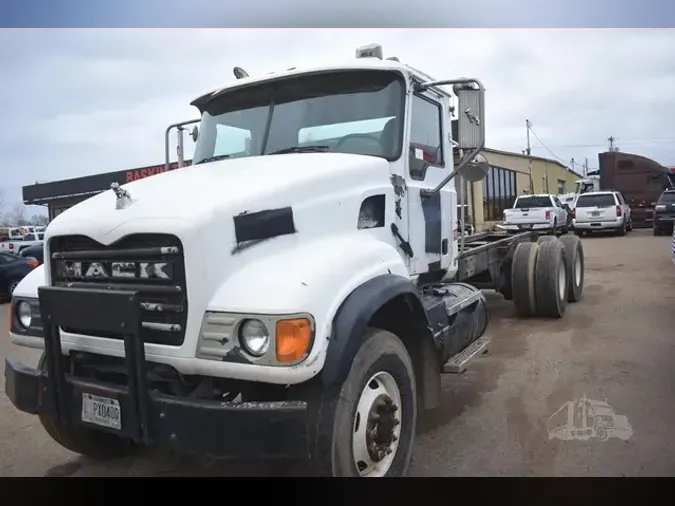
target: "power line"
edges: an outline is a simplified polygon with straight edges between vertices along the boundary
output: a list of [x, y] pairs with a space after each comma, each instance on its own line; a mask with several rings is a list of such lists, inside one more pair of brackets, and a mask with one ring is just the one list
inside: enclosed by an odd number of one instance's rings
[[528, 128], [529, 132], [531, 132], [534, 137], [549, 154], [558, 161], [562, 163], [566, 166], [567, 166], [567, 162], [565, 162], [562, 158], [557, 155], [550, 149], [546, 145], [537, 135], [535, 131], [534, 131], [532, 127], [532, 123], [528, 121]]
[[[625, 142], [620, 143], [623, 145], [638, 146], [656, 145], [665, 143], [666, 144], [675, 144], [675, 138], [658, 138], [660, 139], [642, 140], [637, 140]], [[603, 144], [597, 143], [595, 144], [579, 144], [551, 145], [555, 148], [590, 148], [605, 147], [608, 145], [605, 143]]]

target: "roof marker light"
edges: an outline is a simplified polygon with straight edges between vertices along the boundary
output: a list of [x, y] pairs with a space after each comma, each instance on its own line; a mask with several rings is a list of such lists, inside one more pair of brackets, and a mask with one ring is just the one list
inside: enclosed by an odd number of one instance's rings
[[381, 44], [370, 44], [356, 49], [356, 58], [377, 58], [381, 60], [383, 59], [383, 50]]

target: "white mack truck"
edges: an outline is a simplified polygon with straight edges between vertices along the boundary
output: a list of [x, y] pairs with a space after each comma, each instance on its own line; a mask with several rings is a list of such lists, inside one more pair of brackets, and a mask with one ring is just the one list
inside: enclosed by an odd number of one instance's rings
[[[213, 457], [305, 459], [312, 473], [331, 476], [403, 476], [408, 471], [418, 414], [439, 406], [442, 374], [460, 374], [489, 347], [484, 289], [494, 289], [513, 301], [519, 316], [563, 317], [567, 303], [580, 300], [583, 286], [583, 252], [577, 236], [537, 238], [536, 233], [464, 235], [457, 225], [465, 217], [453, 180], [480, 182], [489, 167], [480, 152], [484, 145], [484, 88], [475, 78], [438, 81], [394, 58], [383, 59], [380, 45], [357, 49], [357, 58], [345, 64], [251, 77], [236, 66], [234, 82], [192, 101], [202, 117], [191, 133], [196, 142], [192, 166], [114, 187], [67, 210], [49, 223], [45, 239], [45, 263], [21, 281], [12, 298], [10, 339], [16, 344], [45, 350], [36, 368], [8, 359], [5, 368], [7, 396], [18, 409], [38, 416], [52, 438], [67, 449], [97, 459], [115, 458], [144, 445]], [[459, 114], [456, 139], [452, 138], [448, 112], [455, 103]], [[182, 132], [191, 121], [170, 126]]]

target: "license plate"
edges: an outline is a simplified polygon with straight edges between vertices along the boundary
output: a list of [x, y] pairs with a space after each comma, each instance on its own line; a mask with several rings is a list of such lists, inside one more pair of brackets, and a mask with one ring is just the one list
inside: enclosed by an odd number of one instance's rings
[[599, 216], [600, 214], [600, 212], [598, 211], [593, 211], [592, 213], [591, 211], [591, 216]]
[[523, 229], [531, 229], [532, 227], [532, 225], [520, 225], [520, 228]]
[[86, 393], [82, 393], [82, 413], [81, 417], [83, 422], [95, 424], [103, 427], [121, 430], [121, 409], [118, 400], [110, 398], [98, 396]]

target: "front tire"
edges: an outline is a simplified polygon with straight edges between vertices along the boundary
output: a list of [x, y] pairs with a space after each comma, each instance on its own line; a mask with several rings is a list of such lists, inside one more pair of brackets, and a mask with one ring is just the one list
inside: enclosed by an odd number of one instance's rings
[[[54, 419], [45, 414], [39, 413], [39, 419], [45, 430], [54, 441], [68, 450], [98, 461], [108, 461], [134, 454], [137, 447], [132, 441], [120, 438], [113, 434], [88, 428], [84, 426], [64, 426]], [[38, 369], [45, 371], [47, 366], [45, 353], [43, 353], [38, 363]]]
[[20, 280], [15, 279], [9, 281], [7, 285], [6, 291], [4, 294], [0, 289], [0, 302], [11, 301], [12, 295], [14, 291], [19, 284]]
[[416, 383], [411, 359], [405, 346], [396, 335], [381, 329], [369, 328], [359, 349], [354, 358], [348, 375], [342, 386], [331, 393], [326, 392], [319, 384], [315, 388], [315, 393], [308, 398], [310, 424], [313, 428], [310, 465], [314, 474], [337, 477], [404, 477], [409, 467], [416, 428], [417, 410]]

